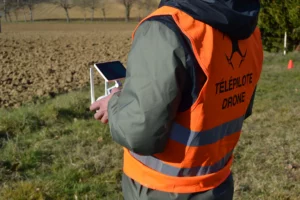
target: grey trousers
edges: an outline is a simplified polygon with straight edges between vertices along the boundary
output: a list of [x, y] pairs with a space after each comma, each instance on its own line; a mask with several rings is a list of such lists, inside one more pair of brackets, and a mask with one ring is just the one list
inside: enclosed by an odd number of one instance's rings
[[185, 194], [171, 193], [154, 190], [147, 188], [141, 185], [124, 174], [123, 173], [122, 180], [122, 188], [124, 200], [232, 200], [234, 191], [234, 184], [232, 174], [220, 185], [216, 188], [203, 192], [189, 194]]

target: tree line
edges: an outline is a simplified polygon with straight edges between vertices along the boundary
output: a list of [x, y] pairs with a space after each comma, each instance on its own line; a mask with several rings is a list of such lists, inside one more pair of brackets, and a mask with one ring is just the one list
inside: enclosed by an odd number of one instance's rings
[[300, 51], [300, 0], [260, 0], [261, 4], [261, 10], [259, 18], [259, 26], [262, 32], [263, 42], [265, 50], [273, 52], [277, 52], [283, 50], [283, 46], [285, 31], [287, 34], [287, 50], [291, 51], [296, 50]]
[[29, 10], [30, 17], [29, 21], [34, 21], [33, 14], [35, 8], [38, 4], [45, 3], [53, 4], [57, 6], [62, 8], [65, 12], [66, 20], [68, 23], [71, 20], [69, 14], [70, 9], [76, 6], [80, 7], [82, 9], [84, 16], [84, 22], [87, 18], [87, 12], [90, 12], [91, 20], [92, 22], [94, 19], [94, 14], [96, 9], [100, 9], [103, 16], [103, 20], [106, 20], [107, 6], [112, 5], [119, 4], [123, 5], [125, 9], [124, 18], [127, 23], [130, 19], [132, 7], [135, 6], [140, 10], [145, 10], [150, 11], [157, 7], [157, 0], [0, 0], [2, 3], [0, 7], [4, 16], [5, 22], [12, 22], [11, 14], [15, 16], [16, 21], [19, 21], [19, 14], [23, 12], [24, 19], [22, 19], [26, 22], [28, 21], [26, 17], [26, 10]]
[[[258, 26], [260, 27], [263, 39], [263, 43], [265, 51], [277, 52], [283, 50], [283, 44], [285, 33], [287, 33], [287, 50], [291, 51], [296, 49], [300, 52], [300, 0], [260, 0], [261, 4], [261, 13], [260, 11]], [[104, 20], [106, 20], [107, 8], [110, 5], [116, 5], [117, 3], [123, 5], [125, 9], [124, 17], [125, 21], [129, 21], [130, 19], [132, 7], [134, 6], [140, 10], [145, 10], [149, 13], [156, 8], [158, 4], [158, 0], [0, 0], [2, 3], [0, 7], [6, 21], [11, 21], [11, 15], [15, 15], [16, 20], [18, 21], [22, 12], [25, 20], [23, 21], [27, 21], [25, 12], [29, 10], [30, 17], [29, 21], [34, 21], [33, 14], [36, 5], [42, 3], [50, 3], [62, 8], [65, 12], [67, 22], [70, 22], [69, 10], [78, 5], [82, 10], [84, 14], [84, 21], [86, 21], [87, 12], [90, 12], [90, 20], [93, 21], [95, 11], [100, 9]]]

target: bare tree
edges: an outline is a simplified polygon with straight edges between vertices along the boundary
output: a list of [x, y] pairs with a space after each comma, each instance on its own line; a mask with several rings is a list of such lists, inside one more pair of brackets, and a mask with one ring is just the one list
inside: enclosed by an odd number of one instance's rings
[[[33, 14], [34, 9], [37, 4], [45, 2], [49, 2], [52, 0], [22, 0], [22, 2], [23, 6], [28, 8], [30, 13], [30, 21], [32, 22], [34, 21]], [[25, 13], [25, 9], [23, 9], [24, 15]]]
[[81, 8], [84, 15], [84, 21], [86, 21], [86, 10], [88, 7], [88, 0], [76, 0], [75, 2], [77, 6], [79, 6]]
[[13, 2], [12, 0], [12, 5], [13, 9], [12, 9], [16, 19], [16, 21], [18, 21], [19, 11], [21, 8], [21, 4], [20, 0], [14, 0]]
[[37, 0], [33, 1], [25, 0], [16, 0], [15, 9], [14, 9], [17, 22], [18, 20], [18, 15], [21, 10], [22, 10], [24, 18], [24, 21], [27, 22], [26, 13], [27, 7], [30, 11], [30, 20], [33, 21], [33, 9], [35, 5], [42, 2], [46, 2], [46, 0]]
[[3, 12], [4, 17], [6, 22], [8, 21], [7, 18], [7, 2], [8, 1], [5, 0], [1, 1], [1, 9]]
[[57, 0], [54, 2], [58, 4], [58, 6], [59, 6], [65, 10], [66, 18], [66, 19], [69, 24], [70, 20], [69, 13], [69, 9], [70, 9], [76, 5], [70, 0]]
[[6, 21], [9, 21], [7, 20], [8, 18], [10, 22], [11, 20], [12, 22], [10, 13], [14, 13], [15, 16], [17, 21], [18, 21], [19, 14], [20, 10], [23, 10], [24, 18], [25, 21], [27, 21], [26, 17], [26, 13], [25, 9], [28, 8], [30, 13], [30, 21], [34, 21], [33, 16], [33, 11], [35, 7], [38, 3], [46, 2], [50, 2], [52, 0], [3, 0], [3, 9]]
[[33, 12], [35, 5], [37, 2], [37, 0], [24, 0], [25, 2], [25, 4], [29, 10], [30, 14], [30, 21], [33, 22], [34, 20], [33, 16]]
[[103, 17], [103, 21], [106, 21], [106, 11], [109, 4], [108, 4], [107, 0], [100, 0], [99, 7], [101, 10]]
[[138, 10], [139, 10], [139, 19], [140, 21], [142, 17], [143, 18], [152, 12], [152, 10], [158, 6], [158, 4], [156, 0], [138, 0], [140, 1], [136, 2]]
[[[8, 0], [11, 2], [10, 4], [12, 8], [12, 10], [15, 15], [16, 21], [20, 20], [19, 19], [19, 15], [21, 10], [23, 11], [24, 17], [24, 21], [27, 22], [26, 16], [26, 12], [25, 10], [28, 5], [29, 4], [38, 3], [36, 2], [31, 1], [31, 2], [24, 0]], [[31, 6], [32, 8], [34, 7], [32, 6]], [[7, 0], [5, 0], [7, 1], [9, 1]], [[38, 0], [40, 1], [42, 0]]]
[[2, 7], [6, 23], [7, 21], [8, 23], [8, 18], [10, 22], [12, 22], [10, 14], [10, 12], [13, 6], [12, 2], [13, 3], [14, 2], [7, 0], [3, 0], [3, 4]]
[[94, 19], [94, 14], [95, 10], [99, 4], [99, 0], [88, 0], [88, 6], [91, 10], [91, 21], [95, 20]]
[[26, 9], [25, 11], [26, 7], [26, 4], [25, 6], [24, 0], [21, 0], [20, 3], [20, 8], [22, 9], [24, 17], [24, 21], [27, 22], [26, 13]]
[[135, 3], [139, 1], [137, 0], [118, 0], [118, 2], [122, 4], [123, 6], [124, 4], [125, 10], [125, 20], [127, 23], [130, 19], [130, 15], [132, 7], [134, 4]]
[[4, 12], [6, 16], [6, 19], [8, 15], [9, 18], [11, 22], [11, 18], [10, 13], [13, 13], [15, 16], [16, 21], [18, 21], [19, 12], [21, 8], [22, 0], [4, 0], [3, 2], [4, 8], [3, 7], [4, 11]]
[[12, 11], [15, 16], [16, 21], [18, 21], [18, 12], [19, 6], [18, 8], [17, 2], [12, 2]]
[[144, 0], [141, 2], [144, 2], [144, 8], [146, 12], [145, 11], [145, 16], [150, 14], [154, 9], [158, 7], [158, 2], [155, 0]]

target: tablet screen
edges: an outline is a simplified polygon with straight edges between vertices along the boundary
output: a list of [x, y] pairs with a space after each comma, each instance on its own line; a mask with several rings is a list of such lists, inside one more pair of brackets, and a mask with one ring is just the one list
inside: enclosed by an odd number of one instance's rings
[[126, 74], [126, 70], [122, 63], [118, 61], [113, 61], [115, 62], [99, 63], [95, 64], [95, 67], [105, 76], [108, 81], [120, 79], [125, 78]]

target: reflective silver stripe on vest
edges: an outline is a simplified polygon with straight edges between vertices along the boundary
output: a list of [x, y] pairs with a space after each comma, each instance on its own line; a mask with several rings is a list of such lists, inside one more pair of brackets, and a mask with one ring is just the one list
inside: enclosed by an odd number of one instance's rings
[[219, 161], [213, 165], [211, 166], [196, 167], [190, 168], [180, 168], [174, 167], [164, 163], [160, 160], [152, 156], [145, 156], [139, 155], [133, 152], [130, 152], [132, 156], [145, 165], [154, 170], [164, 174], [166, 175], [178, 177], [188, 177], [204, 175], [216, 172], [220, 170], [226, 165], [230, 158], [232, 154], [232, 151], [229, 153]]
[[170, 134], [171, 139], [187, 146], [201, 146], [215, 143], [225, 137], [235, 133], [241, 131], [244, 119], [244, 116], [241, 117], [236, 119], [225, 123], [223, 124], [208, 130], [197, 132], [192, 131], [176, 123], [173, 124]]

